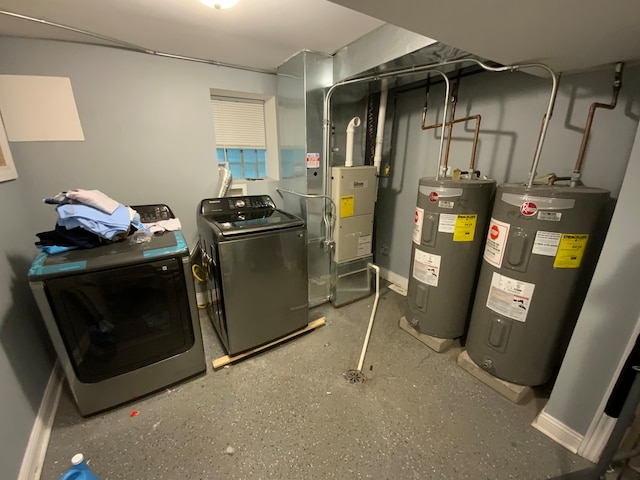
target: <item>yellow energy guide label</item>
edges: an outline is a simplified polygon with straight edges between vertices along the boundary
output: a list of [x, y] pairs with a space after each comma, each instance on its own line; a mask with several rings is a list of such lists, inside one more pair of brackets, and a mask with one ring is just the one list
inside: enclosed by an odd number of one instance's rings
[[462, 215], [458, 214], [457, 217], [453, 234], [453, 242], [472, 242], [474, 238], [477, 220], [477, 214], [466, 215]]
[[474, 239], [475, 231], [477, 220], [477, 214], [446, 214], [442, 213], [439, 216], [438, 232], [449, 233], [453, 233], [453, 242], [472, 242]]
[[562, 234], [554, 261], [553, 268], [579, 268], [585, 251], [589, 236], [588, 234]]
[[340, 202], [340, 218], [351, 217], [354, 215], [354, 198], [353, 194], [348, 196], [342, 196]]

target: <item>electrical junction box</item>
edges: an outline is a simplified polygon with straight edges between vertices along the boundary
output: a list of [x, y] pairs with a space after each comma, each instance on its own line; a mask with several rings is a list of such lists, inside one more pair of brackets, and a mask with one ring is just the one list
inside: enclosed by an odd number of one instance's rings
[[377, 189], [377, 176], [375, 166], [356, 166], [352, 167], [332, 167], [332, 198], [335, 204], [335, 244], [334, 261], [338, 263], [352, 260], [370, 255], [372, 251], [373, 220]]

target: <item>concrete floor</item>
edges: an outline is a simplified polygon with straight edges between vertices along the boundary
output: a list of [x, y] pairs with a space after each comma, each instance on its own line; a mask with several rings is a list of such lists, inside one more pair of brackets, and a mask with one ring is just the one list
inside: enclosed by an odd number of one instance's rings
[[546, 399], [534, 398], [524, 405], [514, 405], [469, 375], [455, 364], [460, 348], [437, 354], [398, 327], [406, 298], [383, 288], [365, 364], [366, 383], [353, 385], [344, 380], [343, 373], [357, 366], [373, 302], [373, 297], [336, 309], [327, 304], [310, 310], [310, 320], [326, 316], [326, 325], [289, 342], [214, 372], [210, 362], [224, 353], [207, 317], [201, 317], [208, 367], [207, 374], [138, 401], [86, 419], [80, 416], [66, 387], [63, 391], [44, 464], [42, 480], [57, 480], [67, 468], [72, 455], [81, 451], [101, 480], [194, 479], [418, 479], [544, 479], [590, 466], [590, 462], [575, 456], [530, 426]]

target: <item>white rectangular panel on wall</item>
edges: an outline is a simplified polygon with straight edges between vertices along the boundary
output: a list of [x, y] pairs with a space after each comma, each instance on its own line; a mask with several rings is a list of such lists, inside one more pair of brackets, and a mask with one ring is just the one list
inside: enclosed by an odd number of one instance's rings
[[30, 141], [84, 141], [84, 136], [75, 101], [70, 80], [66, 77], [56, 77], [21, 75], [0, 75], [0, 109], [9, 141], [15, 142]]

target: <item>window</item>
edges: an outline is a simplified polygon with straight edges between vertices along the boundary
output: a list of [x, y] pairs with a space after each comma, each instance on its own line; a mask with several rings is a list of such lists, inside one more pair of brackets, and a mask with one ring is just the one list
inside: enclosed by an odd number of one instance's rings
[[241, 96], [226, 96], [213, 94], [211, 98], [214, 128], [216, 139], [216, 150], [218, 162], [228, 166], [234, 179], [242, 178], [249, 179], [266, 178], [268, 174], [268, 130], [267, 121], [269, 101], [262, 98], [253, 98]]
[[233, 178], [266, 178], [266, 149], [262, 148], [251, 149], [247, 148], [225, 148], [217, 147], [217, 158], [219, 163], [227, 165], [231, 171]]

